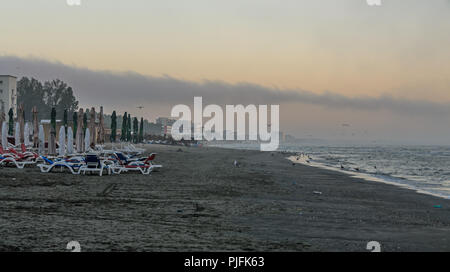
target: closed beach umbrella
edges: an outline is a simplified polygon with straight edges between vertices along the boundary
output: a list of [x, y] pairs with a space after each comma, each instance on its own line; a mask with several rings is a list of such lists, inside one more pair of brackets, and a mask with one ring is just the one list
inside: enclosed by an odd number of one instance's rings
[[90, 147], [90, 132], [89, 128], [87, 128], [85, 134], [85, 151], [88, 151]]
[[24, 142], [25, 146], [29, 146], [30, 144], [30, 132], [29, 123], [27, 122], [24, 127]]
[[39, 125], [39, 131], [38, 136], [39, 142], [38, 147], [39, 145], [39, 151], [38, 151], [40, 155], [43, 155], [45, 150], [45, 135], [43, 125]]
[[4, 150], [8, 149], [7, 138], [8, 130], [8, 126], [6, 121], [5, 120], [2, 124], [2, 136], [1, 134], [2, 138], [1, 137], [2, 141], [2, 146]]
[[65, 127], [63, 126], [60, 127], [59, 138], [59, 156], [65, 156], [65, 144], [66, 142]]
[[39, 131], [38, 114], [37, 107], [33, 107], [32, 111], [33, 119], [33, 145], [34, 147], [38, 147], [39, 143]]
[[67, 153], [69, 154], [73, 154], [73, 131], [71, 127], [68, 127], [67, 138]]
[[20, 143], [20, 123], [18, 122], [16, 122], [15, 131], [15, 144], [17, 147]]
[[76, 136], [76, 149], [77, 153], [81, 153], [84, 151], [83, 146], [83, 141], [84, 125], [83, 118], [84, 114], [83, 109], [80, 109], [78, 113], [77, 122], [77, 128], [75, 138]]

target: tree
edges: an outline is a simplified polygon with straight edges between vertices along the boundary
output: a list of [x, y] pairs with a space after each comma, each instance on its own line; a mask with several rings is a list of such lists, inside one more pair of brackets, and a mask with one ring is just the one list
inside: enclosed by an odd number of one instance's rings
[[120, 140], [122, 141], [126, 141], [127, 139], [127, 113], [126, 111], [123, 117], [122, 123], [121, 136]]
[[73, 118], [72, 116], [73, 122], [73, 135], [77, 135], [78, 123], [78, 114], [77, 112], [73, 112]]
[[43, 99], [47, 106], [55, 108], [58, 115], [62, 115], [64, 110], [68, 110], [70, 112], [75, 112], [78, 108], [78, 102], [75, 98], [73, 94], [73, 89], [64, 82], [58, 79], [49, 82], [45, 82], [43, 87], [44, 95]]
[[113, 111], [111, 118], [111, 141], [113, 144], [116, 140], [117, 123], [117, 120], [116, 111]]
[[131, 137], [131, 116], [129, 113], [128, 116], [127, 121], [128, 119], [127, 126], [127, 142], [130, 142], [132, 140]]
[[13, 135], [14, 125], [14, 113], [12, 108], [11, 107], [8, 113], [9, 118], [9, 122], [8, 133], [10, 135]]
[[18, 103], [23, 103], [25, 112], [30, 112], [35, 105], [38, 109], [38, 118], [42, 119], [48, 117], [44, 115], [54, 107], [56, 109], [57, 115], [61, 116], [66, 109], [69, 113], [74, 112], [78, 109], [78, 102], [75, 97], [72, 88], [62, 81], [58, 79], [52, 81], [48, 81], [43, 84], [39, 81], [33, 78], [23, 77], [17, 84], [17, 99]]
[[46, 117], [45, 114], [49, 112], [50, 108], [46, 105], [43, 99], [44, 95], [44, 92], [42, 83], [34, 78], [30, 79], [26, 77], [22, 77], [17, 83], [17, 104], [23, 104], [24, 108], [24, 112], [31, 112], [33, 107], [36, 106], [38, 110], [38, 118], [42, 119]]

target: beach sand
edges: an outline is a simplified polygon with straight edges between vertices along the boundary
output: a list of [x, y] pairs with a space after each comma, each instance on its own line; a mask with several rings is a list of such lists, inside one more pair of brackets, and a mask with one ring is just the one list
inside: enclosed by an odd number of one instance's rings
[[[12, 168], [0, 168], [0, 251], [66, 251], [66, 244], [73, 240], [80, 242], [82, 251], [358, 251], [365, 252], [368, 241], [379, 241], [382, 251], [450, 251], [450, 201], [390, 185], [354, 178], [342, 173], [291, 163], [287, 154], [213, 148], [190, 148], [147, 144], [149, 151], [158, 153], [157, 162], [165, 167], [147, 177], [134, 173], [99, 177], [94, 175], [78, 176], [65, 173], [41, 174], [36, 166], [25, 171]], [[239, 169], [233, 166], [234, 159], [240, 163]]]

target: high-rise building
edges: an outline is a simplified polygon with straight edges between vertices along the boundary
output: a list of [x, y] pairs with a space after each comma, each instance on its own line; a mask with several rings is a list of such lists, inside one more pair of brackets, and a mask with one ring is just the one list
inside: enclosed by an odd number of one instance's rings
[[0, 112], [3, 110], [5, 114], [8, 114], [8, 112], [12, 107], [14, 114], [15, 117], [17, 113], [17, 78], [13, 76], [9, 75], [0, 75]]

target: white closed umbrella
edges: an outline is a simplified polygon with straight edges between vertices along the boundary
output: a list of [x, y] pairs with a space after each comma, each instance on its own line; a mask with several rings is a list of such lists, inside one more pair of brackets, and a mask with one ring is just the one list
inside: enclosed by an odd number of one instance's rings
[[42, 123], [39, 127], [38, 140], [39, 138], [39, 155], [43, 155], [45, 150], [45, 135], [43, 126]]
[[66, 146], [66, 142], [65, 127], [63, 126], [60, 127], [59, 136], [59, 156], [65, 156], [66, 149], [65, 144]]
[[24, 130], [24, 143], [26, 147], [30, 146], [30, 129], [28, 121], [25, 125]]
[[16, 122], [15, 131], [15, 146], [19, 146], [20, 144], [20, 123], [18, 122]]
[[8, 131], [7, 122], [3, 122], [2, 125], [2, 130], [1, 134], [2, 144], [3, 149], [6, 150], [8, 149], [8, 145], [7, 138]]
[[68, 127], [67, 138], [67, 153], [69, 154], [73, 154], [73, 131], [71, 127]]
[[85, 150], [86, 152], [89, 151], [90, 147], [90, 133], [89, 128], [87, 128], [85, 134]]

